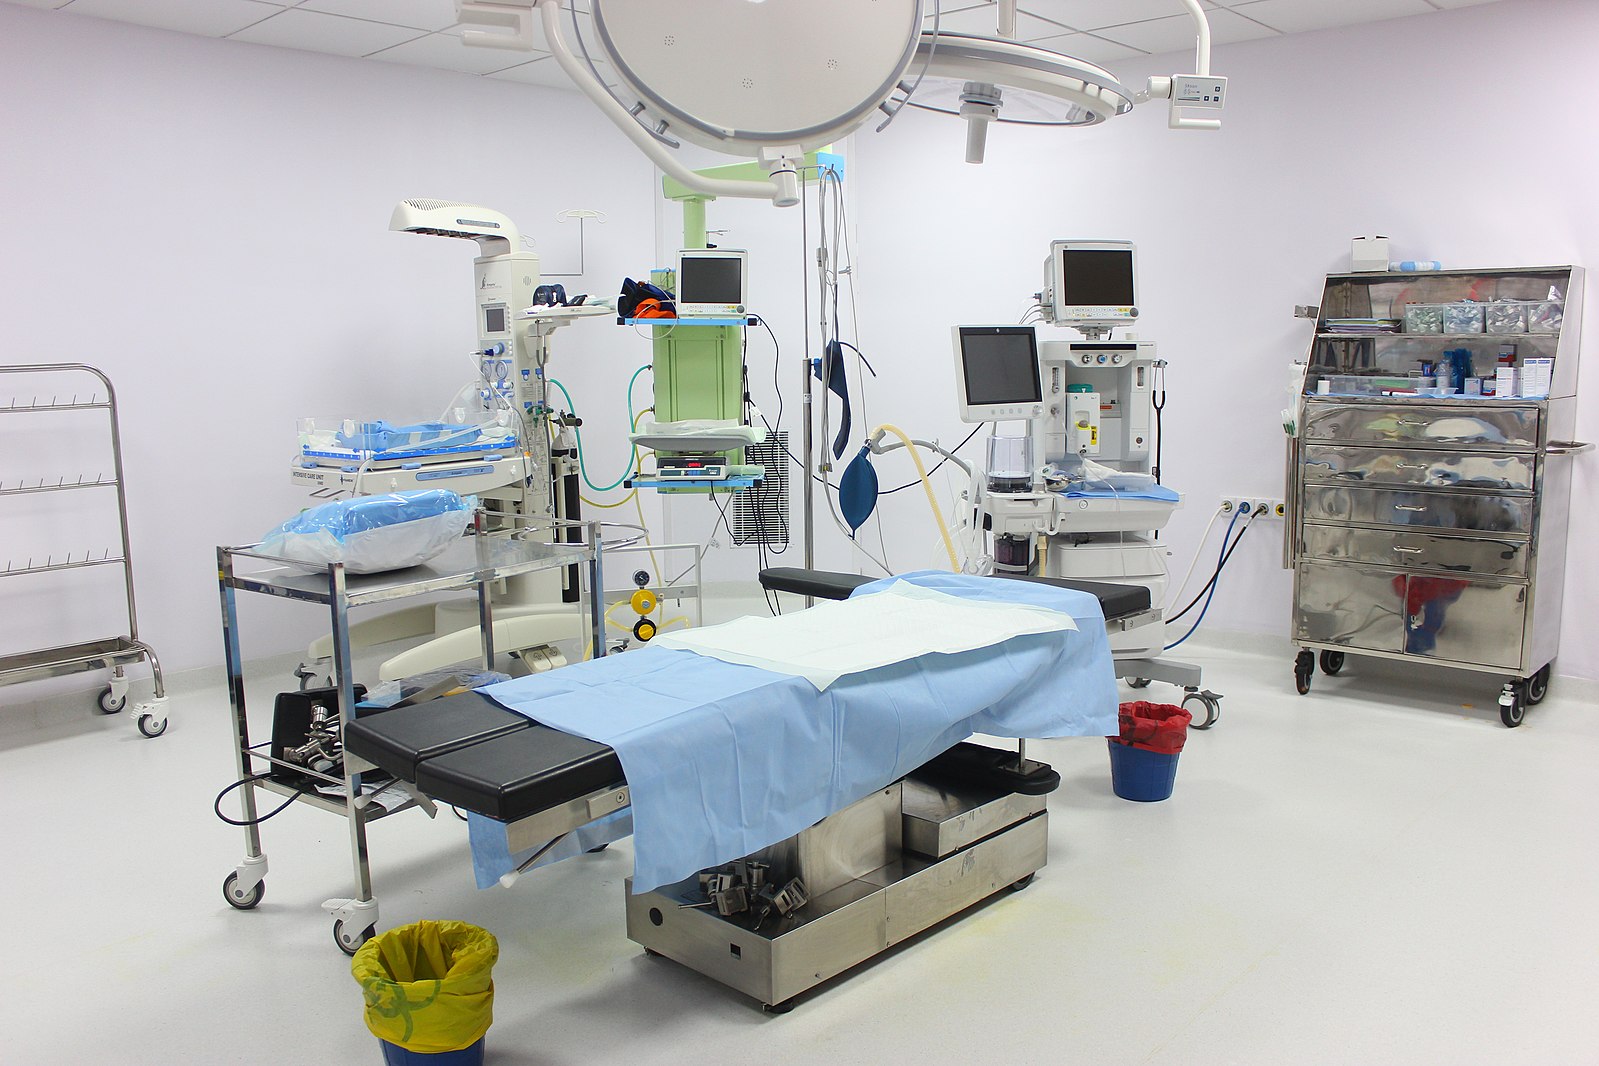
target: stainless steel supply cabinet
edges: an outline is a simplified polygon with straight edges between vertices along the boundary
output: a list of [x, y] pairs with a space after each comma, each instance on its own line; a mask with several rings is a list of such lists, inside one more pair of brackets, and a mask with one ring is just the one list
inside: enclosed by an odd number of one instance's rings
[[[1300, 694], [1308, 693], [1318, 660], [1324, 673], [1336, 674], [1349, 653], [1431, 663], [1505, 676], [1499, 703], [1504, 725], [1520, 725], [1526, 706], [1544, 698], [1559, 644], [1572, 456], [1592, 446], [1573, 442], [1583, 270], [1570, 266], [1526, 269], [1328, 276], [1289, 457], [1290, 521], [1284, 560], [1294, 571], [1295, 682]], [[1461, 347], [1472, 353], [1473, 369], [1490, 373], [1502, 350], [1517, 361], [1554, 359], [1552, 385], [1546, 398], [1410, 395], [1406, 378], [1420, 363]], [[1382, 329], [1383, 319], [1402, 324], [1409, 304], [1550, 300], [1554, 293], [1564, 309], [1552, 333], [1407, 333]], [[1371, 319], [1370, 330], [1348, 324]]]

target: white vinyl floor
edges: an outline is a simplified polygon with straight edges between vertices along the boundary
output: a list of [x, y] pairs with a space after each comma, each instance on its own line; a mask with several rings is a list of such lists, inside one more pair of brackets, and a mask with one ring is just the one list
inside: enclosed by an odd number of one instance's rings
[[[1340, 678], [1317, 677], [1311, 696], [1294, 695], [1287, 645], [1264, 650], [1200, 646], [1192, 654], [1226, 698], [1218, 727], [1190, 735], [1170, 802], [1134, 805], [1112, 795], [1104, 740], [1075, 738], [1030, 746], [1065, 778], [1051, 800], [1051, 859], [1030, 889], [1003, 895], [810, 995], [790, 1015], [766, 1016], [751, 1002], [665, 960], [648, 958], [624, 937], [621, 891], [632, 853], [627, 843], [528, 876], [511, 890], [473, 888], [464, 823], [411, 812], [373, 826], [373, 869], [384, 929], [426, 917], [463, 919], [489, 928], [501, 942], [491, 1066], [858, 1063], [1596, 1063], [1599, 1053], [1599, 715], [1594, 685], [1559, 680], [1517, 731], [1499, 725], [1493, 679], [1352, 660]], [[264, 902], [252, 913], [229, 909], [219, 887], [242, 854], [242, 834], [212, 817], [212, 796], [234, 776], [222, 687], [175, 695], [167, 736], [145, 741], [124, 717], [100, 718], [83, 699], [18, 706], [25, 689], [0, 689], [0, 793], [6, 814], [0, 896], [0, 1064], [133, 1063], [378, 1064], [380, 1051], [361, 1023], [361, 998], [318, 904], [351, 888], [344, 822], [308, 806], [292, 809], [262, 828], [271, 870]]]

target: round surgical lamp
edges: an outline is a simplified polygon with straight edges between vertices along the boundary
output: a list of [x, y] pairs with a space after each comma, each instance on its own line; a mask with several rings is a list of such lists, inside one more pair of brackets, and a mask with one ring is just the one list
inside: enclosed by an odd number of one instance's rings
[[633, 113], [663, 138], [683, 140], [730, 155], [794, 158], [846, 136], [891, 96], [913, 61], [921, 38], [922, 0], [875, 0], [851, 5], [846, 25], [810, 4], [788, 0], [700, 0], [668, 4], [658, 0], [593, 0], [593, 17], [600, 46], [629, 95], [639, 102]]
[[1111, 73], [1097, 66], [1041, 47], [1004, 39], [943, 32], [935, 35], [924, 32], [913, 68], [926, 64], [926, 75], [907, 103], [914, 108], [960, 116], [968, 123], [966, 162], [982, 163], [988, 126], [993, 121], [1023, 125], [1090, 126], [1131, 111], [1135, 101]]

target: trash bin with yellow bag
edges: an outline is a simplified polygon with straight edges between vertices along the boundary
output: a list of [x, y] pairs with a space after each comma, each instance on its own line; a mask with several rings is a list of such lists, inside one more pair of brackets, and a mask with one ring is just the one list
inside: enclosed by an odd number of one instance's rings
[[366, 1026], [380, 1041], [387, 1066], [479, 1066], [484, 1060], [484, 1035], [492, 1022], [493, 989], [492, 971], [499, 949], [492, 933], [464, 922], [425, 920], [374, 936], [357, 951], [352, 961], [352, 973], [364, 993]]

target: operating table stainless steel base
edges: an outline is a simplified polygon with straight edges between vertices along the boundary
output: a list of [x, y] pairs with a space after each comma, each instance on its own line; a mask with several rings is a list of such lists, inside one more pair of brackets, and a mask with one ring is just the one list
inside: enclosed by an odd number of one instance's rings
[[758, 924], [746, 914], [725, 917], [710, 907], [697, 877], [636, 896], [627, 888], [627, 935], [650, 953], [671, 959], [758, 1000], [769, 1010], [786, 1011], [795, 997], [1002, 890], [1023, 888], [1046, 862], [1048, 821], [1045, 795], [1030, 796], [972, 786], [935, 784], [912, 775], [834, 814], [802, 833], [749, 858], [770, 864], [775, 882], [801, 877], [811, 897], [805, 906], [785, 917], [771, 916]]

